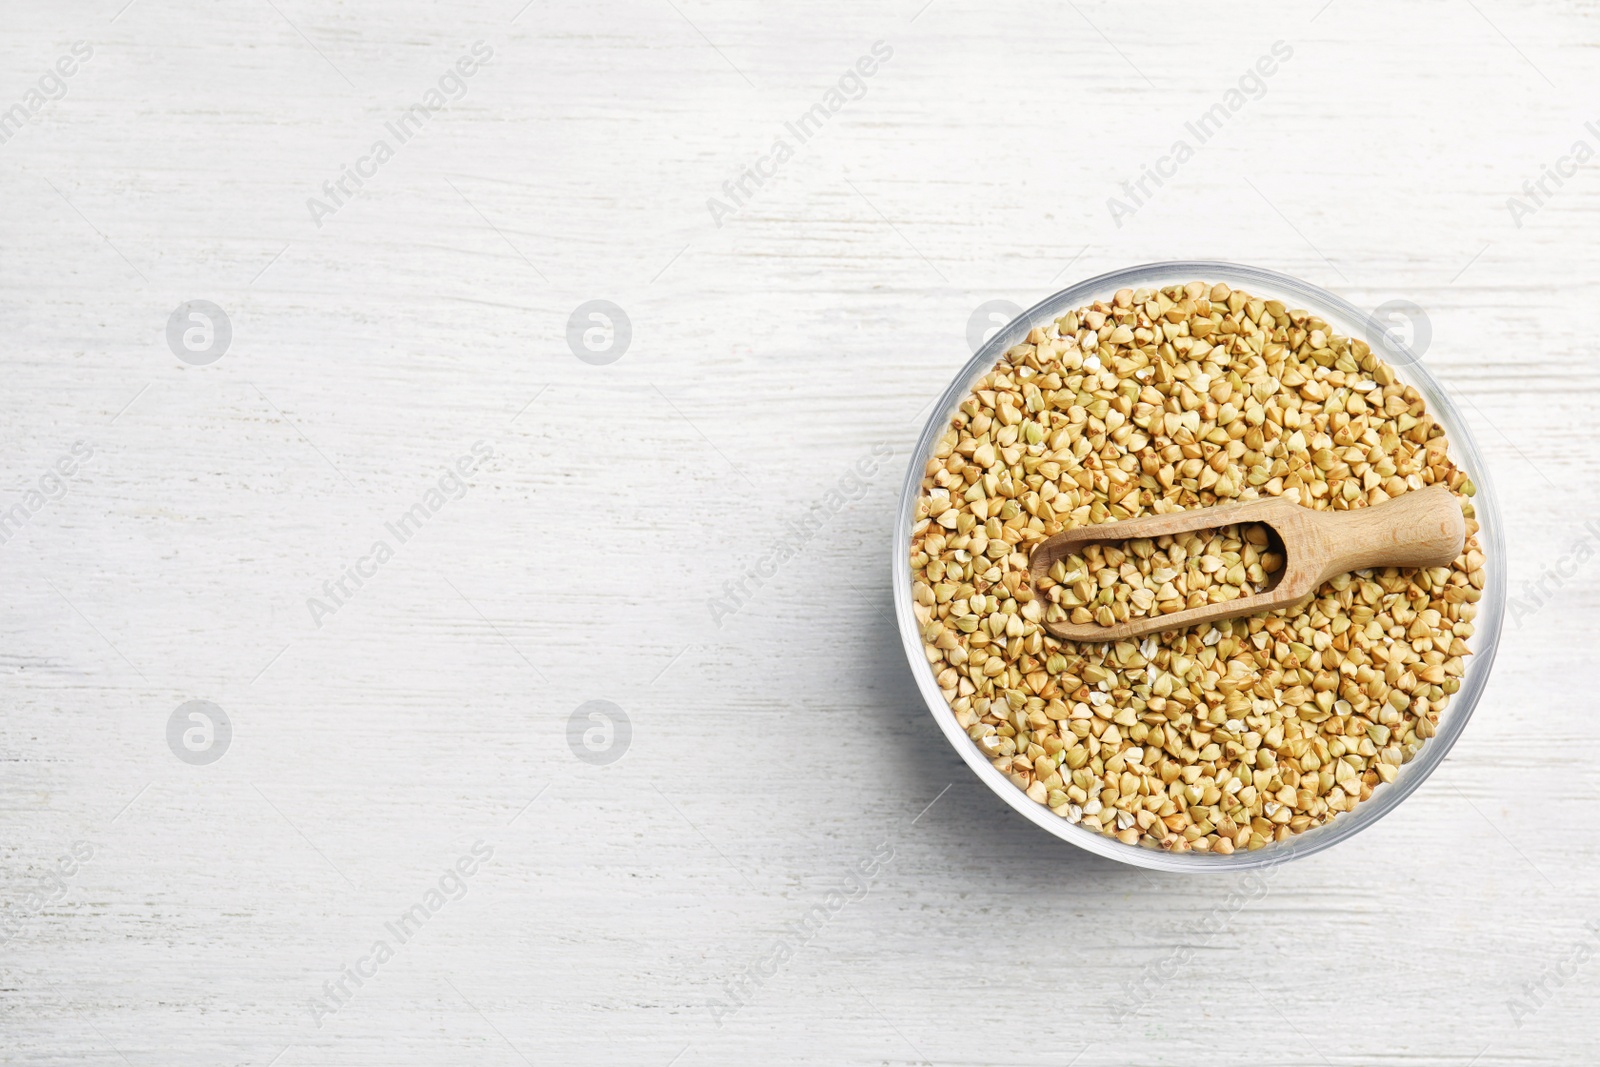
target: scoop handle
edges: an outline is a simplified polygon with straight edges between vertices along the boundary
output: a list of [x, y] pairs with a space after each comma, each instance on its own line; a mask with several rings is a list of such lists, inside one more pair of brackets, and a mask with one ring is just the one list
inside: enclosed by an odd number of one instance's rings
[[1465, 543], [1466, 525], [1460, 503], [1448, 486], [1437, 484], [1404, 494], [1379, 505], [1342, 512], [1314, 512], [1327, 539], [1328, 555], [1323, 577], [1373, 567], [1437, 567], [1451, 565], [1459, 556]]

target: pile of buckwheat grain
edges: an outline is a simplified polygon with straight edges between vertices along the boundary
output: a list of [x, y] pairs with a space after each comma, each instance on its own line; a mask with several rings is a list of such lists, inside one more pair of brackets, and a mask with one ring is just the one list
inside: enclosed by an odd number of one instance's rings
[[1163, 615], [1253, 595], [1266, 589], [1270, 577], [1284, 567], [1283, 553], [1268, 549], [1271, 537], [1267, 526], [1253, 523], [1244, 529], [1228, 526], [1154, 538], [1141, 538], [1119, 543], [1093, 543], [1056, 561], [1035, 585], [1035, 592], [1045, 595], [1044, 621], [1109, 626], [1135, 618]]
[[[1128, 290], [1034, 330], [974, 386], [926, 465], [911, 546], [914, 604], [927, 654], [950, 710], [987, 758], [1033, 799], [1060, 817], [1135, 846], [1228, 853], [1283, 840], [1355, 807], [1417, 754], [1459, 688], [1485, 574], [1467, 476], [1450, 462], [1443, 428], [1428, 415], [1423, 399], [1359, 340], [1337, 336], [1316, 316], [1221, 285], [1195, 283], [1158, 290]], [[1058, 562], [1037, 590], [1027, 579], [1032, 546], [1065, 528], [1277, 495], [1317, 509], [1362, 508], [1438, 482], [1460, 496], [1469, 534], [1462, 554], [1450, 568], [1359, 571], [1329, 580], [1297, 608], [1108, 644], [1064, 642], [1044, 632], [1045, 618], [1105, 622], [1250, 594], [1284, 563], [1259, 530], [1235, 528], [1093, 547]]]

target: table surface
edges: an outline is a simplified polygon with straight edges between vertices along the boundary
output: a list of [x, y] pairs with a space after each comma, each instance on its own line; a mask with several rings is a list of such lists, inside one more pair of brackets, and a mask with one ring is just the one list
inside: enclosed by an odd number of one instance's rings
[[[1571, 1064], [1600, 1058], [1600, 907], [1594, 703], [1597, 285], [1600, 6], [1495, 0], [1399, 5], [1360, 0], [1132, 10], [1103, 2], [812, 4], [790, 10], [699, 0], [588, 4], [74, 1], [8, 7], [0, 48], [4, 535], [0, 1063], [253, 1064], [746, 1064]], [[973, 313], [992, 299], [1025, 306], [1081, 278], [1136, 262], [1217, 258], [1285, 270], [1369, 307], [1410, 300], [1427, 361], [1471, 421], [1503, 505], [1513, 605], [1489, 690], [1448, 761], [1370, 832], [1255, 881], [1150, 874], [1076, 851], [1020, 819], [969, 773], [921, 704], [891, 617], [889, 541], [900, 482], [926, 406], [968, 356]], [[787, 538], [791, 556], [738, 597], [731, 584]]]

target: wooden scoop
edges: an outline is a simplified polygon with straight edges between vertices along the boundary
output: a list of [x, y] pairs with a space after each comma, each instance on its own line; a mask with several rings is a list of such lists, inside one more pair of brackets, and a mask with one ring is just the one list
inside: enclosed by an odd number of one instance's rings
[[1152, 538], [1238, 524], [1263, 523], [1282, 541], [1286, 561], [1263, 593], [1170, 613], [1138, 617], [1111, 626], [1058, 622], [1042, 624], [1055, 637], [1082, 642], [1106, 642], [1285, 608], [1310, 595], [1322, 582], [1344, 572], [1375, 567], [1435, 567], [1451, 565], [1462, 551], [1466, 530], [1461, 506], [1447, 486], [1433, 485], [1373, 506], [1347, 511], [1317, 511], [1282, 498], [1270, 497], [1238, 505], [1196, 509], [1080, 527], [1059, 533], [1038, 545], [1031, 555], [1030, 575], [1035, 586], [1057, 560], [1087, 544]]

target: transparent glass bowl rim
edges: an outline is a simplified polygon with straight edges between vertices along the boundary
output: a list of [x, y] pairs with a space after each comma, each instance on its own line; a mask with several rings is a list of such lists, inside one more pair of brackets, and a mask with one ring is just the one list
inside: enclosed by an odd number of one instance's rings
[[1322, 851], [1374, 824], [1408, 797], [1443, 761], [1466, 726], [1484, 690], [1497, 651], [1505, 600], [1505, 552], [1501, 520], [1491, 479], [1465, 419], [1438, 381], [1405, 346], [1389, 341], [1402, 357], [1389, 360], [1401, 380], [1424, 395], [1429, 412], [1445, 426], [1452, 459], [1474, 481], [1479, 544], [1486, 557], [1487, 579], [1478, 607], [1466, 673], [1434, 735], [1392, 783], [1380, 786], [1369, 799], [1323, 825], [1256, 850], [1227, 855], [1193, 852], [1180, 853], [1129, 845], [1067, 821], [1025, 795], [981, 754], [951, 713], [925, 655], [912, 604], [909, 547], [923, 472], [934, 447], [973, 383], [990, 370], [1006, 350], [1023, 340], [1034, 325], [1045, 325], [1067, 312], [1109, 298], [1120, 288], [1157, 288], [1199, 280], [1230, 285], [1263, 299], [1275, 299], [1323, 318], [1336, 333], [1352, 337], [1372, 337], [1372, 319], [1348, 301], [1315, 285], [1272, 270], [1218, 261], [1169, 261], [1138, 265], [1091, 277], [1041, 300], [994, 334], [965, 364], [934, 406], [911, 457], [903, 485], [893, 541], [892, 584], [897, 621], [908, 662], [926, 705], [946, 738], [975, 774], [1013, 809], [1051, 835], [1102, 857], [1148, 869], [1182, 872], [1226, 872], [1265, 868]]

